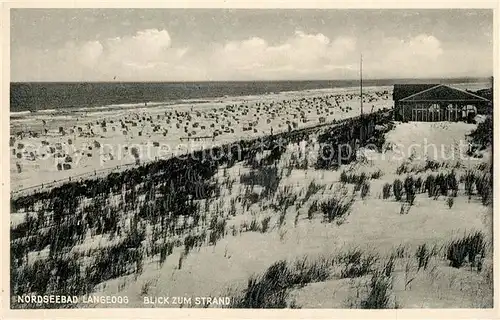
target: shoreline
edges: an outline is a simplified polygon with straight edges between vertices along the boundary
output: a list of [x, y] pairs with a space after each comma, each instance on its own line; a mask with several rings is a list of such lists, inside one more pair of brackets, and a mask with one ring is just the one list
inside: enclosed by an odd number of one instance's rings
[[[15, 198], [29, 195], [31, 193], [42, 192], [44, 188], [53, 189], [51, 188], [59, 187], [65, 183], [72, 182], [76, 182], [84, 180], [92, 180], [104, 177], [112, 173], [118, 174], [126, 170], [131, 169], [161, 161], [192, 155], [199, 150], [195, 149], [191, 149], [186, 153], [179, 155], [151, 160], [146, 162], [142, 162], [138, 165], [131, 161], [132, 162], [122, 164], [116, 167], [104, 168], [95, 171], [95, 173], [91, 171], [80, 174], [79, 175], [71, 176], [71, 181], [65, 178], [52, 182], [45, 183], [44, 186], [40, 185], [29, 186], [18, 190], [11, 190], [11, 198]], [[353, 117], [327, 123], [314, 125], [314, 126], [303, 128], [289, 132], [277, 132], [274, 137], [280, 136], [286, 134], [292, 134], [296, 135], [305, 134], [310, 134], [313, 132], [319, 131], [327, 127], [331, 128], [341, 126], [347, 122], [354, 121], [360, 118], [360, 115]], [[238, 140], [219, 141], [219, 144], [212, 146], [212, 148], [223, 147], [231, 144], [235, 142], [239, 142], [243, 141], [248, 143], [255, 142], [256, 139], [260, 138], [264, 140], [270, 138], [270, 135], [266, 135], [257, 138], [253, 137], [245, 138]], [[391, 110], [380, 110], [368, 115], [382, 114], [380, 115], [387, 114]], [[202, 151], [206, 151], [208, 150], [202, 147]]]
[[[10, 120], [22, 118], [25, 115], [52, 114], [73, 114], [79, 112], [84, 112], [109, 111], [123, 108], [128, 109], [143, 107], [145, 102], [148, 104], [147, 108], [171, 106], [171, 107], [188, 105], [230, 101], [235, 100], [243, 100], [247, 99], [251, 100], [263, 97], [270, 97], [289, 94], [308, 93], [321, 93], [358, 91], [358, 84], [354, 84], [347, 86], [342, 86], [330, 88], [324, 88], [297, 90], [283, 90], [283, 91], [249, 95], [226, 95], [218, 97], [192, 98], [179, 99], [168, 101], [151, 101], [123, 103], [91, 106], [87, 107], [71, 106], [58, 109], [47, 109], [15, 111], [10, 111]], [[472, 79], [475, 81], [469, 82], [463, 82], [453, 83], [449, 85], [460, 88], [465, 86], [469, 89], [474, 88], [474, 89], [488, 87], [490, 84], [482, 79]], [[392, 85], [369, 85], [364, 87], [365, 90], [380, 88], [392, 88]]]
[[[52, 115], [48, 113], [34, 114], [24, 119], [11, 120], [10, 126], [11, 136], [11, 159], [10, 163], [11, 193], [58, 181], [87, 176], [95, 172], [112, 172], [116, 167], [134, 165], [134, 158], [116, 160], [114, 152], [121, 154], [127, 153], [127, 147], [137, 145], [141, 148], [148, 144], [166, 144], [169, 149], [189, 148], [183, 139], [195, 140], [196, 148], [191, 151], [201, 148], [208, 148], [226, 143], [276, 134], [287, 131], [314, 127], [320, 124], [343, 120], [358, 115], [360, 102], [358, 88], [350, 87], [275, 93], [271, 94], [233, 97], [207, 102], [198, 99], [198, 104], [186, 103], [168, 105], [162, 104], [140, 108], [134, 107], [123, 109], [116, 107], [109, 110], [97, 109], [92, 112]], [[365, 114], [385, 108], [392, 108], [392, 87], [364, 87]], [[101, 148], [91, 149], [96, 143], [103, 146], [109, 146], [111, 153]], [[19, 144], [28, 146], [34, 150], [19, 149]], [[69, 157], [74, 161], [68, 164], [64, 161]], [[148, 160], [155, 159], [157, 150]], [[43, 129], [49, 130], [44, 134]]]
[[[351, 117], [360, 113], [356, 109], [359, 104], [359, 99], [351, 89], [340, 88], [321, 93], [313, 92], [301, 92], [267, 95], [247, 96], [208, 103], [172, 105], [167, 106], [161, 105], [144, 108], [131, 108], [104, 112], [97, 110], [93, 113], [69, 117], [60, 115], [56, 117], [48, 115], [36, 116], [21, 120], [11, 121], [11, 189], [16, 190], [75, 176], [105, 168], [112, 168], [125, 163], [105, 158], [105, 166], [97, 160], [102, 159], [103, 153], [90, 148], [98, 141], [101, 145], [123, 146], [134, 144], [142, 145], [148, 142], [166, 142], [175, 148], [182, 144], [182, 137], [214, 136], [213, 141], [206, 141], [201, 144], [218, 144], [241, 140], [243, 138], [269, 135], [274, 129], [274, 133], [285, 131], [293, 124], [295, 129], [310, 127], [319, 124]], [[64, 157], [56, 157], [61, 152], [69, 149], [68, 156], [82, 158], [84, 163], [68, 171], [57, 170], [56, 165], [64, 161]], [[375, 99], [376, 110], [385, 107], [390, 108], [389, 91], [385, 94], [385, 99], [378, 99], [375, 92], [385, 88], [368, 89], [363, 99]], [[53, 162], [37, 159], [45, 154], [54, 156]], [[18, 161], [22, 167], [19, 173], [16, 169]], [[32, 151], [23, 146], [33, 146]], [[103, 119], [106, 123], [106, 128], [102, 126]], [[51, 146], [58, 148], [57, 152]], [[49, 130], [44, 134], [43, 129]], [[30, 131], [36, 136], [32, 137]]]

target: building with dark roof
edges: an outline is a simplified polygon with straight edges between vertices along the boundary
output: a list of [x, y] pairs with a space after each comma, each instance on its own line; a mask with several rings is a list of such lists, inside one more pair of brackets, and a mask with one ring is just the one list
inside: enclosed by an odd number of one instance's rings
[[471, 121], [477, 113], [488, 113], [491, 108], [491, 100], [479, 95], [442, 84], [396, 84], [393, 91], [394, 109], [394, 117], [396, 121], [462, 121], [464, 120]]

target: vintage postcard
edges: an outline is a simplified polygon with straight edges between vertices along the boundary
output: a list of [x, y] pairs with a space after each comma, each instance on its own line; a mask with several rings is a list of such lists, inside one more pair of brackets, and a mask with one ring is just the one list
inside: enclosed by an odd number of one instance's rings
[[[2, 151], [3, 313], [7, 319], [48, 316], [65, 318], [223, 317], [282, 318], [305, 317], [373, 316], [360, 310], [386, 309], [381, 317], [411, 317], [412, 313], [440, 311], [420, 317], [468, 317], [495, 318], [494, 216], [496, 185], [494, 178], [494, 96], [498, 29], [496, 1], [424, 8], [372, 4], [368, 7], [331, 2], [309, 7], [307, 3], [259, 5], [223, 1], [211, 3], [127, 4], [72, 3], [70, 7], [64, 4], [5, 3], [3, 7], [3, 64]], [[270, 314], [255, 309], [274, 309]]]

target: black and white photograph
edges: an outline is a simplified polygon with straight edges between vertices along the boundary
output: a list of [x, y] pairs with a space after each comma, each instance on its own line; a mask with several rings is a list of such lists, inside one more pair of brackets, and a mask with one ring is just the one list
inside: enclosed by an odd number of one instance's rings
[[2, 111], [8, 137], [3, 135], [3, 176], [11, 197], [3, 206], [5, 240], [10, 247], [1, 260], [8, 271], [4, 307], [12, 310], [161, 308], [192, 309], [494, 309], [494, 166], [493, 159], [495, 14], [490, 8], [194, 8], [47, 8], [10, 7], [8, 11], [8, 82], [4, 86], [9, 98]]

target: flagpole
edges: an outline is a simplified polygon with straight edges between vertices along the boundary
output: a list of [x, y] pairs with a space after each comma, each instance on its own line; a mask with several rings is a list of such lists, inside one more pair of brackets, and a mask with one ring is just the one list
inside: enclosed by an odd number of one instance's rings
[[363, 58], [361, 53], [360, 58], [360, 89], [361, 107], [361, 117], [363, 114], [363, 95], [362, 97], [363, 91], [363, 87], [362, 72], [362, 68]]
[[364, 130], [363, 125], [364, 127], [363, 120], [363, 89], [362, 70], [362, 54], [361, 52], [360, 59], [360, 118], [361, 122], [360, 127], [360, 142], [362, 145], [364, 138]]

